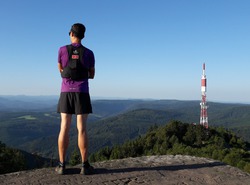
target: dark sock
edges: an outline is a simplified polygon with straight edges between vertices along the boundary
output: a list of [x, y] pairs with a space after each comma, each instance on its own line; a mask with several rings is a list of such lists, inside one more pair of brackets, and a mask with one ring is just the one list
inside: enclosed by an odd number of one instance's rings
[[63, 162], [64, 163], [60, 162], [59, 163], [60, 168], [61, 167], [65, 167], [65, 163]]

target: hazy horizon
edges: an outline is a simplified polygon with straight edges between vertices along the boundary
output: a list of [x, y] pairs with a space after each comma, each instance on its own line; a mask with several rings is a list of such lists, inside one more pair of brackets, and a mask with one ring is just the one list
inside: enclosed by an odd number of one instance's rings
[[[185, 101], [202, 101], [199, 99], [172, 99], [166, 98], [166, 99], [148, 98], [138, 98], [120, 97], [113, 97], [95, 96], [91, 96], [91, 99], [94, 100], [136, 100], [153, 101], [168, 100]], [[16, 97], [14, 98], [18, 99], [18, 97], [27, 98], [47, 98], [45, 97], [52, 98], [59, 98], [60, 95], [25, 95], [19, 94], [21, 95], [0, 95], [0, 97], [12, 97], [10, 98]], [[209, 105], [209, 102], [220, 103], [233, 103], [240, 104], [250, 104], [250, 102], [246, 102], [228, 101], [223, 101], [209, 100], [207, 101]]]

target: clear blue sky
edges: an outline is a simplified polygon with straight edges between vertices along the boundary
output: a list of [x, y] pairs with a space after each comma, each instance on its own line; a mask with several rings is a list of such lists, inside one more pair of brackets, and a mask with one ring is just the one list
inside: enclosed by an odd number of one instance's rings
[[11, 0], [0, 2], [0, 15], [1, 19], [0, 30], [0, 64], [0, 95], [59, 95], [61, 82], [60, 76], [57, 67], [57, 56], [59, 47], [70, 43], [68, 33], [72, 24], [78, 22], [85, 24], [87, 29], [83, 45], [94, 51], [96, 60], [96, 75], [94, 80], [90, 80], [90, 92], [92, 97], [146, 98], [161, 99], [201, 100], [200, 83], [202, 72], [202, 64], [206, 62], [207, 88], [207, 101], [246, 102], [250, 102], [250, 79], [249, 75], [250, 65], [250, 1], [246, 0], [150, 0], [93, 0], [89, 1], [83, 0], [70, 1], [66, 0], [44, 0], [40, 1], [30, 0]]

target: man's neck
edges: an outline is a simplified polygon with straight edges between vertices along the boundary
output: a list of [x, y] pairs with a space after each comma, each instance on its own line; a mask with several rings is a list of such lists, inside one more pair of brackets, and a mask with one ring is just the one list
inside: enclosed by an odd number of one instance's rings
[[81, 40], [75, 37], [73, 37], [71, 41], [72, 44], [80, 44], [81, 42]]

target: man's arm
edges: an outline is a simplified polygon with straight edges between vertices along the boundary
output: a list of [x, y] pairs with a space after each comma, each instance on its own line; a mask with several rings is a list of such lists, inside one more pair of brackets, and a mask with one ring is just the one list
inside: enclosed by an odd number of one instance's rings
[[94, 79], [95, 73], [95, 68], [93, 67], [89, 69], [89, 79]]
[[58, 63], [58, 67], [60, 74], [63, 70], [61, 63]]

